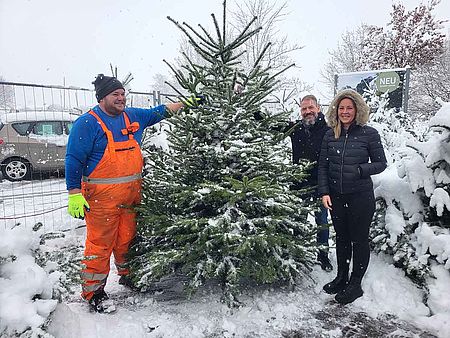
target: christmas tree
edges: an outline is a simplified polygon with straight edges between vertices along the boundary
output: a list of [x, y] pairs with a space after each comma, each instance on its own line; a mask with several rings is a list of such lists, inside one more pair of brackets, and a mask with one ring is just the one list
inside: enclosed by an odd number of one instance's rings
[[316, 207], [309, 205], [301, 197], [302, 191], [292, 190], [291, 186], [305, 178], [309, 164], [290, 165], [290, 152], [283, 140], [288, 132], [284, 128], [290, 112], [269, 112], [262, 108], [267, 97], [277, 86], [277, 74], [271, 74], [271, 69], [260, 67], [258, 59], [251, 69], [240, 69], [240, 46], [259, 31], [250, 29], [254, 20], [235, 38], [228, 38], [226, 26], [226, 5], [224, 1], [222, 29], [212, 13], [215, 34], [211, 34], [200, 24], [200, 34], [186, 23], [182, 25], [170, 18], [185, 34], [196, 52], [204, 61], [199, 65], [186, 56], [186, 63], [180, 71], [171, 66], [180, 85], [188, 92], [194, 94], [202, 93], [207, 99], [204, 105], [176, 113], [170, 119], [171, 127], [167, 134], [169, 150], [156, 149], [148, 154], [148, 174], [144, 179], [142, 204], [139, 208], [138, 237], [130, 252], [131, 277], [140, 290], [146, 290], [155, 282], [174, 273], [181, 273], [188, 278], [187, 286], [192, 292], [207, 280], [220, 283], [224, 300], [230, 305], [236, 305], [239, 286], [245, 283], [267, 284], [282, 281], [292, 284], [300, 277], [309, 273], [316, 251], [315, 234], [317, 229], [306, 220]]

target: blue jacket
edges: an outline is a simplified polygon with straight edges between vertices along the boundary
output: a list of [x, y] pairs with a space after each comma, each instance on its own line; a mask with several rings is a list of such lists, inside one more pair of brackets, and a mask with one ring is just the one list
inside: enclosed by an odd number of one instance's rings
[[[87, 176], [92, 173], [95, 168], [102, 158], [107, 145], [107, 138], [96, 118], [87, 112], [78, 118], [74, 123], [70, 132], [67, 147], [65, 161], [65, 167], [66, 185], [68, 190], [77, 188], [81, 188], [81, 179], [83, 175]], [[164, 104], [150, 109], [134, 108], [130, 107], [125, 109], [131, 123], [138, 122], [140, 127], [138, 131], [133, 136], [140, 146], [144, 129], [159, 122], [166, 117], [166, 108]], [[125, 123], [123, 114], [113, 117], [105, 114], [98, 105], [92, 109], [101, 119], [112, 133], [114, 140], [118, 142], [128, 140], [128, 135], [123, 135], [121, 130], [125, 128]]]

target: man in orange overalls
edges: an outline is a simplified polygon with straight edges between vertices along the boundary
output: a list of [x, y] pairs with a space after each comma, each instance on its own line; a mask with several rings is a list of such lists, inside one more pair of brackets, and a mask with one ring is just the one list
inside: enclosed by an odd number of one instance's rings
[[108, 297], [104, 290], [110, 267], [110, 257], [113, 253], [121, 284], [129, 285], [125, 256], [136, 231], [135, 211], [131, 208], [140, 202], [141, 194], [141, 174], [143, 166], [143, 159], [140, 147], [142, 135], [145, 128], [159, 122], [172, 112], [175, 112], [187, 105], [192, 106], [202, 103], [203, 97], [193, 97], [184, 103], [179, 102], [162, 105], [150, 109], [132, 108], [125, 108], [126, 102], [125, 91], [121, 82], [114, 77], [110, 77], [99, 74], [94, 82], [97, 100], [99, 104], [76, 120], [71, 130], [67, 146], [66, 159], [66, 183], [69, 194], [68, 212], [74, 217], [86, 219], [87, 234], [82, 271], [82, 297], [88, 301], [92, 309], [98, 312], [106, 311], [105, 304]]

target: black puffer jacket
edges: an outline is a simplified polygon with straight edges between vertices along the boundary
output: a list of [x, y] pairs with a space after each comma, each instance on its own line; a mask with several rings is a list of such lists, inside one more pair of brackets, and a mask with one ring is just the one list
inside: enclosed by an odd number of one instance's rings
[[386, 160], [384, 152], [378, 132], [373, 127], [352, 124], [346, 133], [345, 130], [340, 137], [336, 140], [332, 130], [328, 131], [324, 136], [319, 164], [319, 172], [318, 191], [320, 196], [326, 195], [332, 193], [339, 193], [343, 194], [364, 191], [373, 189], [373, 184], [370, 176], [382, 172], [386, 167]]
[[[316, 122], [310, 126], [306, 126], [299, 122], [296, 124], [294, 129], [290, 136], [292, 144], [292, 159], [294, 164], [299, 163], [300, 159], [304, 159], [317, 163], [311, 168], [310, 175], [307, 180], [308, 185], [317, 185], [318, 171], [318, 162], [321, 148], [322, 140], [326, 132], [329, 128], [327, 125], [323, 114], [319, 112]], [[295, 124], [290, 124], [288, 129], [292, 128]]]
[[370, 176], [376, 174], [381, 173], [386, 167], [386, 160], [380, 137], [377, 131], [373, 128], [366, 125], [369, 117], [369, 108], [359, 94], [352, 90], [344, 90], [338, 94], [330, 105], [326, 115], [328, 125], [332, 128], [336, 128], [340, 127], [340, 123], [338, 119], [337, 108], [340, 101], [344, 98], [349, 98], [355, 103], [356, 111], [355, 121], [349, 126], [348, 130], [341, 129], [341, 134], [339, 138], [335, 138], [334, 130], [330, 129], [325, 135], [322, 143], [319, 164], [318, 187], [318, 192], [320, 196], [326, 195], [332, 193], [337, 193], [344, 194], [370, 190], [374, 188]]

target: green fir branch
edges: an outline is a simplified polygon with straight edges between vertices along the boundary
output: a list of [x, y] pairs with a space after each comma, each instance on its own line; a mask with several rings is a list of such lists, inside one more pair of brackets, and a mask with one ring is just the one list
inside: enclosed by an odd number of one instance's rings
[[217, 20], [213, 12], [211, 15], [211, 16], [213, 20], [214, 26], [216, 30], [217, 38], [218, 36], [219, 46], [219, 50], [222, 50], [224, 46], [225, 34], [225, 30], [223, 33], [223, 38], [217, 21]]
[[215, 42], [215, 41], [205, 29], [200, 25], [199, 26], [200, 28], [209, 40], [209, 41], [206, 39], [200, 34], [191, 26], [188, 24], [184, 22], [182, 23], [201, 40], [205, 45], [205, 46], [209, 46], [210, 50], [215, 49], [215, 50], [219, 49], [219, 47]]

